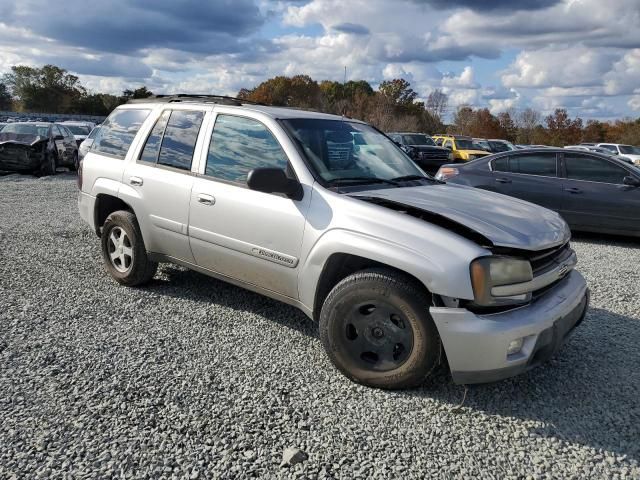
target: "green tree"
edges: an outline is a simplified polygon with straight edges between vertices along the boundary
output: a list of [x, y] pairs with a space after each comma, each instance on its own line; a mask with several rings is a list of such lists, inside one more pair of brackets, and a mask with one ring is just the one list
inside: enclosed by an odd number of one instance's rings
[[298, 75], [291, 77], [279, 76], [266, 80], [251, 90], [241, 89], [237, 97], [269, 105], [295, 107], [313, 109], [320, 109], [322, 106], [322, 93], [317, 82], [307, 75]]
[[46, 65], [40, 68], [19, 65], [11, 67], [11, 73], [5, 74], [3, 79], [12, 91], [14, 97], [18, 99], [25, 111], [36, 111], [52, 113], [66, 113], [72, 111], [74, 104], [86, 93], [77, 76], [70, 74], [64, 69], [53, 65]]
[[125, 100], [134, 99], [142, 99], [147, 98], [153, 96], [153, 92], [149, 91], [145, 85], [134, 90], [128, 89], [124, 90], [122, 95]]
[[8, 88], [4, 83], [0, 83], [0, 110], [7, 111], [12, 109], [13, 100]]
[[394, 80], [384, 81], [380, 84], [378, 89], [380, 93], [390, 100], [394, 105], [402, 107], [409, 107], [413, 106], [418, 94], [412, 89], [409, 82], [404, 79], [392, 79]]

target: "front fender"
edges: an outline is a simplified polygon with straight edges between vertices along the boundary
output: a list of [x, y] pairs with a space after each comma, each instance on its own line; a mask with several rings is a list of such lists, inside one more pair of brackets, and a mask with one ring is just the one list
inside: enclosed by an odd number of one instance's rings
[[338, 253], [354, 255], [372, 260], [406, 272], [421, 281], [430, 292], [458, 298], [472, 299], [473, 295], [469, 273], [469, 264], [458, 258], [434, 258], [427, 252], [421, 252], [382, 238], [370, 236], [344, 229], [332, 229], [322, 235], [312, 247], [301, 266], [299, 277], [299, 292], [300, 300], [304, 305], [313, 308], [317, 286], [325, 264], [331, 255]]

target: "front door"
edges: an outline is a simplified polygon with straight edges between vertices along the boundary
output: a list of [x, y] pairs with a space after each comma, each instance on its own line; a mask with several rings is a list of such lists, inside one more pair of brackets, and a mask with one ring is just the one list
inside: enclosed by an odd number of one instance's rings
[[572, 226], [598, 230], [609, 230], [637, 232], [640, 228], [640, 188], [623, 184], [624, 176], [640, 176], [613, 162], [604, 158], [571, 152], [564, 154], [564, 165], [565, 173], [562, 211], [564, 216]]
[[310, 199], [309, 194], [299, 201], [277, 194], [270, 194], [247, 189], [247, 174], [254, 168], [273, 167], [287, 170], [289, 175], [294, 175], [287, 158], [277, 139], [263, 123], [248, 117], [219, 114], [216, 119], [204, 168], [195, 180], [191, 196], [189, 226], [190, 245], [197, 265], [229, 277], [294, 298], [298, 298], [297, 285], [298, 266], [306, 214]]

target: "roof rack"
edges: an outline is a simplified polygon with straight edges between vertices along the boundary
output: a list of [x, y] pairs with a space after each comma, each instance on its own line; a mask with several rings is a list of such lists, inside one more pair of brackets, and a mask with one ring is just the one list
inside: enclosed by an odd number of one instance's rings
[[145, 98], [135, 99], [131, 99], [126, 103], [144, 103], [152, 101], [169, 103], [188, 102], [200, 102], [222, 104], [227, 105], [240, 106], [244, 104], [257, 105], [265, 105], [265, 104], [235, 97], [219, 95], [199, 94], [160, 94], [158, 95], [153, 95]]

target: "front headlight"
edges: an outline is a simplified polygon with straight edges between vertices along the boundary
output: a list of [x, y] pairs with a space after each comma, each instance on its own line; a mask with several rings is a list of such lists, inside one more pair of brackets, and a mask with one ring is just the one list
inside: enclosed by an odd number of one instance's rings
[[533, 277], [531, 265], [529, 261], [506, 257], [488, 256], [477, 259], [471, 263], [470, 271], [474, 295], [474, 303], [481, 306], [491, 306], [508, 305], [528, 302], [532, 298], [530, 293], [506, 297], [494, 297], [491, 292], [493, 287], [516, 284], [531, 281]]

